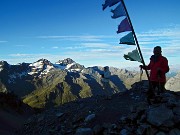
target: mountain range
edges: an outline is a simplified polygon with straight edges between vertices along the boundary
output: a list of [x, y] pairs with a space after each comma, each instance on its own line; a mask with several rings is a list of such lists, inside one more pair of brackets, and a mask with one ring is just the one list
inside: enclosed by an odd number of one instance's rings
[[[101, 81], [101, 75], [103, 71], [103, 67], [97, 66], [91, 67], [87, 67], [87, 68], [71, 59], [67, 57], [67, 59], [57, 61], [55, 64], [51, 63], [48, 59], [39, 59], [38, 61], [31, 63], [20, 63], [16, 65], [11, 65], [4, 61], [0, 61], [0, 91], [5, 93], [12, 92], [16, 95], [23, 100], [23, 102], [35, 108], [44, 108], [52, 106], [58, 106], [62, 104], [82, 98], [92, 97], [93, 96], [104, 95], [105, 91], [103, 89], [103, 85]], [[110, 67], [111, 74], [110, 81], [110, 86], [109, 91], [113, 94], [125, 91], [131, 88], [134, 83], [140, 81], [140, 73], [137, 71], [130, 71], [126, 69], [121, 69], [113, 67]], [[179, 81], [178, 77], [174, 77], [178, 79], [174, 79], [171, 77], [166, 84], [167, 88], [173, 90], [178, 91], [179, 86], [175, 81]], [[146, 76], [144, 73], [142, 76], [142, 80], [147, 80]], [[174, 89], [170, 87], [176, 87]], [[173, 85], [172, 82], [175, 84], [177, 85]]]
[[[23, 100], [23, 102], [31, 106], [31, 107], [42, 108], [47, 107], [52, 105], [57, 106], [64, 103], [75, 100], [79, 98], [83, 98], [105, 94], [101, 80], [101, 75], [103, 68], [98, 66], [85, 68], [84, 66], [77, 63], [71, 59], [67, 58], [68, 59], [60, 60], [54, 64], [49, 61], [50, 60], [44, 59], [40, 59], [33, 63], [22, 63], [15, 65], [11, 65], [4, 61], [0, 61], [0, 92], [12, 92]], [[139, 80], [139, 73], [134, 71], [129, 71], [125, 69], [121, 69], [110, 67], [110, 70], [112, 74], [110, 80], [110, 89], [109, 89], [111, 93], [116, 93], [124, 91], [132, 87], [130, 86]]]
[[110, 99], [104, 98], [105, 91], [101, 82], [101, 76], [103, 67], [97, 66], [87, 68], [77, 63], [68, 57], [68, 59], [60, 60], [54, 64], [46, 59], [41, 59], [33, 63], [22, 63], [15, 65], [11, 65], [4, 61], [0, 61], [0, 134], [6, 135], [39, 134], [43, 134], [48, 135], [53, 134], [86, 135], [115, 134], [128, 135], [126, 134], [142, 135], [149, 134], [147, 135], [161, 134], [176, 135], [180, 134], [179, 124], [180, 120], [179, 104], [180, 88], [179, 81], [180, 77], [180, 73], [176, 73], [172, 77], [168, 76], [166, 86], [167, 91], [156, 97], [149, 103], [146, 98], [147, 96], [148, 82], [144, 73], [143, 74], [141, 80], [139, 71], [115, 68], [116, 67], [110, 67], [111, 74], [109, 91], [113, 94]]

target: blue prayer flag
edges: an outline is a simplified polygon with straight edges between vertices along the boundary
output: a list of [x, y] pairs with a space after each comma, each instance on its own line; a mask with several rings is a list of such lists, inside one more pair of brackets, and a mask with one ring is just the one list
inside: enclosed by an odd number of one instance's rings
[[114, 19], [119, 17], [126, 16], [126, 14], [123, 7], [121, 1], [120, 4], [113, 10], [110, 11], [113, 13], [112, 19], [113, 18]]
[[110, 7], [116, 4], [122, 0], [105, 0], [105, 4], [101, 5], [103, 6], [103, 10], [105, 10], [106, 7], [107, 9], [108, 5]]

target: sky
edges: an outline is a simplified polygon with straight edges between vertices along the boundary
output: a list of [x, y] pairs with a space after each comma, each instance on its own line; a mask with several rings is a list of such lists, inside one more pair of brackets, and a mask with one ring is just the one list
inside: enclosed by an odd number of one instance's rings
[[[15, 64], [24, 62], [29, 63], [34, 62], [42, 58], [47, 59], [53, 63], [66, 58], [70, 58], [86, 67], [95, 66], [111, 66], [119, 68], [130, 67], [136, 67], [142, 63], [129, 61], [124, 59], [123, 55], [134, 50], [137, 46], [119, 45], [119, 40], [125, 33], [116, 34], [118, 26], [122, 20], [122, 18], [112, 19], [111, 9], [114, 9], [117, 5], [111, 7], [107, 7], [103, 12], [102, 7], [106, 0], [27, 0], [0, 0], [0, 61], [2, 60], [6, 61], [10, 64]], [[153, 48], [156, 46], [162, 46], [162, 53], [168, 60], [170, 66], [180, 66], [180, 57], [179, 53], [180, 49], [180, 7], [179, 9], [180, 0], [124, 0], [127, 9], [137, 37], [146, 65], [149, 63], [149, 59], [153, 53]]]

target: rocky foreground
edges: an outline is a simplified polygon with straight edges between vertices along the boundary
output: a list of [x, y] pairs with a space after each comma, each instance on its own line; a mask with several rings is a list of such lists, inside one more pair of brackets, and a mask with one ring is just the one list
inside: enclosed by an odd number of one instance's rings
[[180, 92], [175, 92], [167, 91], [159, 96], [149, 105], [146, 100], [146, 93], [144, 89], [136, 84], [131, 90], [113, 95], [111, 99], [107, 99], [103, 97], [93, 97], [84, 99], [80, 99], [76, 101], [67, 103], [59, 107], [55, 108], [51, 108], [41, 113], [36, 114], [32, 116], [24, 123], [23, 127], [14, 134], [19, 135], [180, 135]]

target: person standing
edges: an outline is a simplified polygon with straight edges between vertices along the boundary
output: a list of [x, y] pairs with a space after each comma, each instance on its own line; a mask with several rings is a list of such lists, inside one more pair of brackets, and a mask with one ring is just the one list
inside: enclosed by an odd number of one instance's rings
[[109, 95], [110, 97], [110, 91], [111, 87], [110, 86], [109, 81], [111, 74], [110, 70], [109, 72], [109, 67], [107, 66], [105, 66], [104, 69], [102, 76], [102, 80], [103, 88], [105, 91], [106, 93], [106, 97], [107, 95], [110, 99]]
[[158, 89], [157, 95], [158, 93], [158, 95], [163, 92], [164, 92], [165, 88], [166, 78], [166, 73], [169, 72], [169, 68], [168, 61], [166, 57], [162, 56], [162, 51], [160, 46], [156, 46], [153, 51], [154, 55], [151, 56], [149, 65], [146, 66], [140, 65], [140, 68], [150, 70], [150, 87], [148, 91], [148, 95], [150, 99], [151, 98], [155, 95], [155, 89]]

